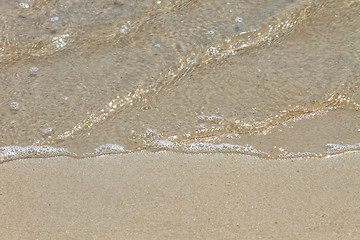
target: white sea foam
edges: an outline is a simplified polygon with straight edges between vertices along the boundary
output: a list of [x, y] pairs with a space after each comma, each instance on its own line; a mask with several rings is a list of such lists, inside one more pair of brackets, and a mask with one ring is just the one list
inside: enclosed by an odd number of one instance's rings
[[202, 121], [211, 122], [219, 122], [223, 120], [224, 120], [224, 118], [220, 116], [216, 115], [200, 115], [196, 117], [198, 118], [198, 119]]
[[233, 153], [254, 154], [265, 154], [249, 145], [241, 146], [243, 145], [236, 145], [225, 143], [220, 144], [216, 144], [204, 142], [200, 142], [198, 143], [189, 143], [182, 147], [182, 151], [189, 153], [212, 153], [216, 152], [223, 153]]
[[151, 142], [151, 148], [155, 150], [175, 150], [176, 146], [176, 144], [168, 140], [155, 140]]
[[97, 152], [95, 153], [100, 154], [111, 154], [124, 153], [125, 151], [124, 147], [120, 145], [114, 144], [104, 144], [106, 145], [102, 145], [94, 150]]
[[304, 158], [317, 157], [321, 157], [322, 155], [320, 154], [308, 152], [286, 152], [279, 154], [278, 157], [283, 158]]
[[331, 154], [337, 154], [345, 152], [354, 151], [360, 150], [360, 143], [357, 143], [353, 144], [348, 144], [344, 145], [338, 144], [327, 144], [326, 147], [327, 148], [326, 153]]
[[[249, 145], [237, 145], [226, 143], [217, 144], [206, 142], [198, 142], [188, 143], [184, 145], [167, 140], [156, 140], [148, 144], [149, 148], [156, 151], [181, 151], [185, 153], [238, 153], [250, 155], [255, 155], [265, 157], [270, 157], [270, 155], [255, 148]], [[46, 145], [42, 146], [25, 146], [27, 147], [11, 145], [12, 146], [0, 147], [0, 164], [9, 161], [28, 158], [43, 158], [60, 156], [79, 157], [86, 157], [93, 156], [93, 153], [85, 154], [79, 156], [71, 152], [64, 148], [58, 148]], [[360, 143], [350, 145], [332, 144], [326, 144], [327, 149], [325, 153], [329, 155], [333, 155], [360, 150]], [[105, 144], [95, 149], [95, 155], [112, 154], [120, 154], [130, 152], [122, 146], [117, 144]], [[301, 152], [286, 152], [276, 156], [282, 158], [314, 157], [322, 157], [323, 155], [319, 153]]]
[[18, 146], [10, 145], [12, 146], [1, 147], [0, 150], [0, 163], [2, 163], [8, 161], [19, 159], [29, 158], [40, 157], [44, 157], [65, 156], [70, 156], [71, 154], [70, 152], [63, 148], [57, 148], [45, 145], [43, 146], [25, 146], [27, 147]]

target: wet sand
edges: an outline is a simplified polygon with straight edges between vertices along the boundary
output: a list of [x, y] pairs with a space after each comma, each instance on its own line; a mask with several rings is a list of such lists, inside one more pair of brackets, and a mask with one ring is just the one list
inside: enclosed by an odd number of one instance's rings
[[312, 158], [304, 159], [270, 160], [247, 156], [224, 154], [200, 154], [154, 153], [143, 152], [124, 155], [111, 155], [81, 160], [63, 157], [44, 159], [29, 159], [10, 162], [0, 165], [0, 235], [2, 239], [260, 239], [360, 239], [360, 234], [360, 153], [354, 153], [333, 157], [317, 159]]

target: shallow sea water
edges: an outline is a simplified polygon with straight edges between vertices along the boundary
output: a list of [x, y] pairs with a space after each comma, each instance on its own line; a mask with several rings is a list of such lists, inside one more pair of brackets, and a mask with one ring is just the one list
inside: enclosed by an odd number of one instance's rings
[[113, 153], [126, 153], [143, 150], [156, 151], [164, 150], [189, 153], [216, 152], [245, 154], [271, 158], [284, 158], [301, 156], [318, 157], [360, 150], [360, 27], [360, 2], [347, 0], [320, 0], [224, 1], [220, 0], [138, 1], [107, 0], [99, 1], [71, 0], [42, 0], [14, 1], [6, 0], [0, 2], [0, 136], [0, 162], [29, 157], [67, 156], [84, 157]]

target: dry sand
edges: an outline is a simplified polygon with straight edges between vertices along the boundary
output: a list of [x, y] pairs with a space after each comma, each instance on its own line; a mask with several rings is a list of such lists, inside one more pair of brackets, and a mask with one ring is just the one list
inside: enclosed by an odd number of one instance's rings
[[125, 155], [112, 155], [80, 160], [63, 157], [44, 159], [30, 159], [10, 162], [0, 165], [0, 239], [259, 239], [360, 239], [360, 154], [356, 153], [322, 159], [268, 160], [245, 156], [225, 154], [210, 154], [188, 155], [173, 153], [137, 153]]

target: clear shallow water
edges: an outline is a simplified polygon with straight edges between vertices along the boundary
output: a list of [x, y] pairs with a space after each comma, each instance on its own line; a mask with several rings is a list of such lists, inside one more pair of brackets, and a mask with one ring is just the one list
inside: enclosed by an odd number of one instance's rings
[[0, 56], [0, 118], [0, 162], [19, 158], [64, 155], [79, 157], [146, 150], [153, 151], [169, 150], [188, 153], [209, 152], [229, 152], [269, 157], [322, 156], [360, 150], [360, 29], [359, 1], [151, 1], [133, 2], [112, 0], [97, 2], [60, 0], [56, 1], [1, 1], [0, 8], [5, 14], [1, 15]]

